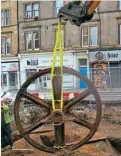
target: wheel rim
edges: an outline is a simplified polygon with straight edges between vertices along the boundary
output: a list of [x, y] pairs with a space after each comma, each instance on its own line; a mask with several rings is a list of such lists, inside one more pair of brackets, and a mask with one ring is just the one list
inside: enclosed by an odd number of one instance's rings
[[[51, 107], [43, 100], [42, 102], [39, 98], [36, 97], [36, 98], [29, 93], [26, 92], [27, 87], [35, 80], [39, 77], [44, 75], [47, 74], [51, 73], [51, 68], [47, 68], [47, 69], [42, 70], [34, 74], [29, 78], [28, 78], [25, 82], [21, 87], [17, 94], [15, 101], [14, 110], [14, 114], [15, 120], [17, 127], [20, 132], [20, 133], [25, 139], [28, 142], [33, 146], [38, 149], [47, 152], [53, 153], [57, 150], [53, 147], [49, 147], [39, 144], [32, 139], [31, 139], [29, 135], [31, 131], [43, 125], [43, 123], [36, 123], [36, 125], [31, 126], [29, 130], [24, 130], [21, 123], [19, 114], [20, 102], [20, 101], [23, 96], [29, 98], [35, 102], [39, 104], [47, 110], [47, 114], [43, 117], [45, 118], [50, 115], [50, 111]], [[66, 106], [64, 106], [63, 112], [66, 113], [70, 114], [69, 111], [71, 107], [77, 103], [77, 101], [81, 101], [85, 98], [91, 94], [94, 96], [96, 103], [96, 118], [94, 124], [91, 124], [83, 120], [79, 120], [76, 118], [73, 119], [73, 123], [74, 122], [85, 127], [89, 129], [89, 133], [88, 134], [83, 140], [79, 141], [70, 147], [73, 151], [81, 146], [91, 138], [97, 130], [98, 127], [100, 122], [102, 112], [101, 103], [100, 97], [96, 89], [86, 77], [85, 77], [80, 73], [70, 68], [64, 67], [63, 70], [64, 74], [67, 73], [77, 77], [82, 80], [87, 84], [88, 88], [87, 90], [81, 93], [76, 97], [71, 100]], [[60, 67], [55, 67], [55, 73], [59, 75], [60, 73]], [[59, 95], [59, 91], [57, 91], [57, 95], [55, 92], [55, 96], [57, 96]], [[56, 88], [55, 86], [55, 90], [59, 90], [57, 89], [61, 87], [56, 86], [58, 87]]]

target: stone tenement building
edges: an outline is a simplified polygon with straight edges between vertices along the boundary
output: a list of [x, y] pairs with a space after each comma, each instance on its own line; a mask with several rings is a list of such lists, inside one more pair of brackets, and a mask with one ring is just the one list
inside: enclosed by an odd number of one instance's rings
[[[97, 76], [94, 75], [94, 70], [90, 71], [88, 67], [92, 68], [108, 70], [109, 64], [111, 68], [112, 67], [121, 67], [121, 40], [120, 42], [121, 34], [120, 30], [121, 28], [121, 1], [101, 1], [92, 20], [83, 24], [79, 27], [72, 25], [68, 22], [64, 24], [62, 32], [63, 32], [63, 45], [65, 53], [64, 61], [64, 65], [71, 67], [81, 72], [86, 76], [91, 77], [91, 80], [95, 82], [97, 81]], [[21, 76], [26, 78], [26, 75], [30, 75], [30, 71], [32, 73], [40, 70], [47, 67], [51, 66], [51, 61], [52, 55], [55, 39], [55, 34], [57, 27], [57, 20], [56, 16], [59, 8], [69, 1], [62, 1], [41, 1], [19, 2], [19, 30], [20, 34], [19, 39], [20, 43], [21, 67], [21, 72], [28, 73]], [[81, 88], [87, 87], [82, 83], [78, 83], [70, 77], [70, 84], [65, 82], [65, 86], [78, 86]], [[120, 72], [118, 69], [114, 70], [110, 69], [113, 76], [112, 79], [112, 83], [120, 80], [116, 80]], [[42, 85], [45, 85], [45, 89], [49, 83], [46, 77]], [[118, 82], [115, 87], [119, 86], [120, 82]], [[29, 62], [27, 65], [27, 61]]]
[[18, 25], [17, 20], [17, 2], [15, 1], [2, 1], [1, 4], [1, 51], [2, 57], [15, 56], [18, 52], [18, 44], [17, 46], [18, 40], [18, 36], [17, 23]]
[[19, 51], [18, 50], [18, 28], [17, 11], [17, 1], [12, 1], [6, 0], [8, 1], [1, 1], [1, 84], [2, 90], [6, 90], [17, 89], [19, 86], [19, 71], [18, 56], [17, 56]]
[[[112, 49], [110, 48], [116, 49], [121, 47], [120, 44], [120, 28], [119, 28], [121, 20], [120, 19], [121, 14], [120, 7], [120, 1], [110, 1], [112, 2], [105, 1], [101, 1], [96, 11], [96, 13], [91, 21], [83, 24], [81, 27], [77, 27], [72, 25], [68, 22], [67, 23], [64, 27], [63, 29], [64, 43], [64, 49], [66, 50], [75, 49], [77, 48], [81, 50], [95, 50], [100, 48], [101, 50], [104, 49]], [[56, 19], [57, 11], [58, 7], [55, 6], [57, 6], [56, 1], [39, 1], [35, 3], [35, 1], [29, 1], [31, 2], [26, 1], [28, 2], [19, 2], [19, 31], [21, 32], [19, 37], [20, 41], [20, 53], [25, 53], [34, 51], [35, 52], [36, 52], [47, 49], [52, 50], [54, 45], [55, 37], [55, 32], [57, 24], [57, 17]], [[26, 35], [28, 31], [33, 31], [37, 32], [39, 41], [38, 40], [39, 49], [38, 47], [34, 49], [34, 47], [30, 48], [27, 48], [26, 42]], [[64, 4], [69, 3], [66, 1], [62, 3]], [[57, 5], [62, 5], [61, 3]], [[27, 34], [30, 36], [32, 35]]]

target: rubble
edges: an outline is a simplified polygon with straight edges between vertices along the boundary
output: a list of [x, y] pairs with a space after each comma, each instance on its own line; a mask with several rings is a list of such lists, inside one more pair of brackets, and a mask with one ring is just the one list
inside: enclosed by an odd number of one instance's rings
[[62, 149], [56, 153], [55, 156], [88, 156], [88, 154], [83, 152], [81, 152], [78, 150], [73, 151], [68, 149]]
[[109, 123], [114, 124], [121, 125], [121, 106], [104, 106], [106, 107], [102, 106], [104, 107], [103, 110], [103, 119], [106, 119]]
[[[101, 124], [97, 133], [99, 133], [99, 138], [106, 136], [109, 137], [110, 135], [110, 141], [112, 145], [115, 149], [119, 147], [119, 151], [120, 149], [120, 141], [118, 136], [120, 136], [121, 128], [120, 124], [121, 118], [121, 106], [111, 106], [103, 105], [103, 112]], [[65, 149], [60, 151], [59, 152], [54, 155], [56, 156], [101, 156], [103, 155], [108, 156], [112, 156], [107, 147], [108, 147], [106, 143], [102, 141], [101, 142], [90, 145], [86, 145], [80, 148], [79, 150], [73, 152]], [[26, 104], [23, 105], [24, 100], [23, 102], [22, 100], [22, 106], [20, 112], [20, 116], [22, 124], [25, 125], [30, 125], [38, 119], [39, 119], [45, 115], [46, 112], [47, 111], [37, 105], [35, 105], [32, 103], [26, 101]], [[12, 125], [14, 141], [17, 148], [28, 148], [33, 149], [33, 147], [28, 144], [25, 140], [21, 139], [21, 137], [16, 127], [14, 120], [13, 113], [13, 109], [14, 105], [15, 104], [11, 103], [9, 105], [11, 117], [12, 117], [12, 121], [11, 125]], [[78, 126], [75, 130], [75, 124], [67, 124], [68, 129], [67, 129], [66, 133], [68, 134], [66, 137], [66, 141], [69, 142], [73, 142], [73, 139], [76, 140], [80, 139], [85, 136], [85, 129], [79, 129]], [[79, 118], [83, 118], [86, 120], [88, 120], [94, 116], [95, 108], [96, 107], [84, 106], [79, 109], [73, 109], [73, 113], [77, 113], [77, 117]], [[50, 154], [39, 151], [35, 149], [35, 154], [32, 154], [32, 156], [51, 156], [54, 154]], [[86, 146], [86, 150], [82, 149]], [[33, 136], [35, 135], [37, 134], [33, 134]], [[116, 136], [116, 138], [112, 137]], [[4, 156], [3, 153], [2, 156]], [[22, 145], [24, 146], [19, 146]]]

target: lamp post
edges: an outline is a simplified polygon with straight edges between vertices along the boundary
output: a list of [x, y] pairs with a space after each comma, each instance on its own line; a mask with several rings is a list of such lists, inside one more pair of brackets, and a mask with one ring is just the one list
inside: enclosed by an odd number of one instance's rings
[[110, 88], [112, 92], [111, 78], [110, 66], [110, 62], [108, 54], [108, 49], [107, 51], [107, 55], [108, 67], [109, 74], [110, 82]]

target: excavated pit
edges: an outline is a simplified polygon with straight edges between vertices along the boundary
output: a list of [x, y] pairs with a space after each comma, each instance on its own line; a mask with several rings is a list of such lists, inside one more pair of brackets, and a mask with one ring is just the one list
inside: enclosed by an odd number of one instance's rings
[[[34, 153], [29, 155], [33, 156], [53, 156], [51, 155], [60, 156], [103, 156], [101, 155], [108, 156], [120, 156], [121, 154], [121, 137], [120, 139], [121, 133], [121, 106], [119, 105], [104, 105], [103, 103], [103, 108], [102, 119], [99, 128], [97, 132], [94, 136], [93, 138], [96, 139], [107, 137], [107, 141], [102, 141], [95, 143], [87, 145], [82, 146], [82, 147], [75, 151], [70, 151], [66, 149], [61, 150], [57, 153], [53, 154], [43, 152], [36, 149], [31, 146], [22, 138], [17, 130], [12, 113], [11, 113], [12, 118], [13, 120], [12, 125], [13, 135], [16, 147], [16, 148], [23, 149], [33, 149], [35, 153]], [[37, 107], [29, 107], [29, 105], [23, 110], [22, 108], [20, 113], [22, 116], [22, 118], [26, 118], [25, 123], [26, 124], [32, 124], [32, 122], [37, 119], [36, 118], [34, 119], [35, 113], [37, 118], [38, 116], [39, 118], [40, 112]], [[79, 118], [80, 114], [82, 118], [82, 116], [85, 118], [90, 121], [92, 120], [93, 116], [95, 116], [94, 111], [95, 113], [95, 105], [89, 104], [88, 104], [81, 106], [80, 111], [78, 107], [76, 110]], [[68, 130], [66, 133], [66, 140], [68, 141], [72, 141], [72, 133], [73, 135], [73, 139], [75, 140], [81, 138], [84, 134], [84, 132], [82, 136], [83, 127], [82, 130], [75, 129], [75, 124], [73, 127], [72, 124], [67, 124], [67, 128]], [[6, 151], [2, 152], [2, 156], [8, 155], [15, 156], [12, 152], [9, 147], [6, 147]], [[40, 143], [40, 135], [43, 135], [38, 133], [38, 140]], [[36, 134], [32, 134], [33, 138], [36, 138]], [[12, 112], [13, 106], [11, 106], [11, 112]], [[25, 154], [25, 156], [30, 156], [28, 155], [30, 154]], [[47, 125], [43, 128], [48, 128]], [[51, 146], [55, 143], [53, 142], [52, 142]], [[86, 113], [81, 113], [83, 112], [85, 112]], [[44, 110], [40, 111], [43, 112], [43, 111]], [[20, 154], [16, 155], [19, 156], [19, 155]], [[51, 133], [50, 131], [49, 134]]]

